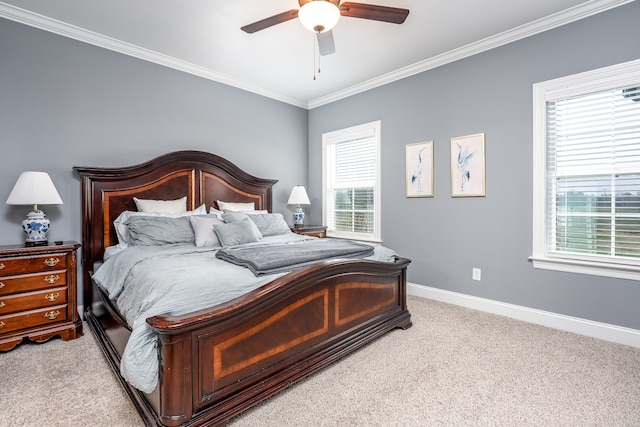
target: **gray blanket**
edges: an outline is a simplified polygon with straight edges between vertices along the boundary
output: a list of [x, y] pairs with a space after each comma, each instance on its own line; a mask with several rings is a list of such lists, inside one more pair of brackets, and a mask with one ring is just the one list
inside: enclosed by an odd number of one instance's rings
[[255, 246], [229, 248], [218, 250], [216, 257], [231, 263], [249, 268], [257, 276], [288, 271], [323, 260], [338, 258], [362, 258], [372, 255], [374, 250], [371, 245], [346, 240], [328, 239], [314, 239], [300, 242]]

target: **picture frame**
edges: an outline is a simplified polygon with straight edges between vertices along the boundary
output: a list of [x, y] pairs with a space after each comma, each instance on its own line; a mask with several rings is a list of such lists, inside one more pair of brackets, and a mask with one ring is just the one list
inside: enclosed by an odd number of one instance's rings
[[451, 171], [451, 197], [482, 197], [486, 196], [485, 171], [485, 133], [475, 134], [452, 138], [450, 143]]
[[405, 168], [406, 197], [410, 198], [421, 197], [434, 197], [434, 170], [433, 141], [427, 141], [411, 144], [407, 144], [405, 148], [405, 157], [406, 161]]

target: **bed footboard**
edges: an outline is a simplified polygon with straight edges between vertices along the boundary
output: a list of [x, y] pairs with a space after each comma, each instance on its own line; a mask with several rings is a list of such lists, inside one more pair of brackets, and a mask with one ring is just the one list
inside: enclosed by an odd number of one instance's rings
[[222, 425], [230, 418], [282, 389], [361, 347], [394, 328], [408, 328], [412, 324], [406, 306], [406, 268], [410, 261], [402, 258], [391, 264], [362, 261], [323, 262], [287, 275], [243, 297], [219, 306], [213, 311], [202, 311], [189, 316], [169, 317], [158, 316], [148, 319], [148, 323], [158, 332], [161, 369], [159, 388], [159, 412], [155, 421], [159, 425], [169, 426], [190, 425]]

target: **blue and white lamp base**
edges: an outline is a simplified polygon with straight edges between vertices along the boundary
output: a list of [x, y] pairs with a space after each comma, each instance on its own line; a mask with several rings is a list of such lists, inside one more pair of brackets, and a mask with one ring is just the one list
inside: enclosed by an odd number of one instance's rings
[[300, 206], [299, 205], [293, 215], [294, 223], [294, 227], [303, 227], [304, 225], [304, 216], [305, 216], [304, 212]]
[[35, 209], [28, 213], [26, 218], [22, 223], [22, 227], [27, 237], [26, 236], [25, 246], [33, 246], [48, 245], [47, 234], [50, 228], [50, 220], [46, 218], [44, 212], [38, 209]]

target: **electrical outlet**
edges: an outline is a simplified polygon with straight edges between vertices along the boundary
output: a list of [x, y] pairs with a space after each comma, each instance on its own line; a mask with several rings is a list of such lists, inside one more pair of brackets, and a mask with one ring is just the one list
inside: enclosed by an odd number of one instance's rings
[[478, 281], [482, 280], [481, 279], [481, 269], [479, 268], [473, 268], [472, 271], [472, 279]]

